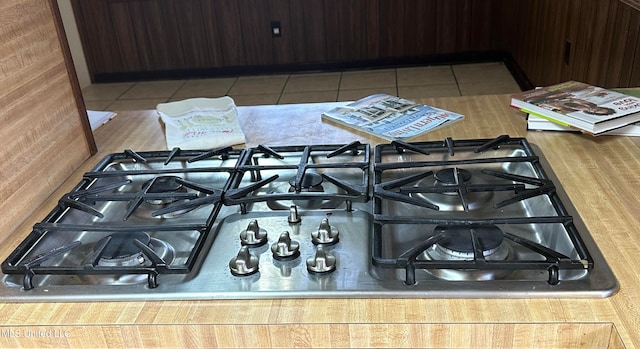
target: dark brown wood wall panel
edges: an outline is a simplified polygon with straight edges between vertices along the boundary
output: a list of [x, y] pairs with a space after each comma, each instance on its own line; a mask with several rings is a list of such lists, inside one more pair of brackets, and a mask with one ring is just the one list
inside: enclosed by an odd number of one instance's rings
[[179, 36], [179, 29], [176, 19], [175, 12], [172, 8], [174, 3], [170, 0], [143, 0], [136, 2], [128, 2], [131, 7], [133, 23], [139, 38], [138, 43], [139, 47], [145, 47], [148, 53], [145, 58], [149, 60], [149, 67], [151, 71], [162, 70], [179, 69], [185, 69], [184, 58]]
[[435, 54], [436, 50], [435, 46], [436, 28], [436, 18], [438, 15], [436, 12], [436, 5], [435, 1], [416, 0], [405, 0], [403, 30], [405, 55], [410, 56], [427, 56]]
[[611, 43], [611, 36], [612, 32], [609, 20], [610, 12], [611, 7], [617, 6], [618, 0], [602, 0], [600, 1], [590, 1], [595, 4], [594, 17], [592, 24], [593, 30], [593, 34], [591, 37], [591, 48], [586, 64], [588, 68], [584, 80], [596, 84], [604, 83], [598, 79], [601, 71], [607, 62], [608, 53]]
[[311, 0], [299, 1], [295, 0], [290, 2], [291, 34], [294, 56], [296, 62], [306, 62], [315, 63], [327, 61], [327, 42], [325, 26], [325, 12], [323, 0]]
[[378, 44], [377, 57], [403, 57], [406, 53], [404, 38], [413, 34], [410, 28], [406, 28], [405, 25], [412, 25], [416, 23], [407, 23], [405, 16], [405, 5], [409, 5], [407, 1], [399, 0], [378, 0], [380, 1], [370, 3], [370, 7], [375, 7], [377, 11], [377, 22], [378, 24], [376, 28], [371, 28], [370, 35], [375, 37]]
[[619, 6], [614, 20], [616, 24], [614, 28], [613, 35], [614, 39], [611, 48], [611, 56], [610, 60], [616, 63], [608, 66], [606, 77], [604, 81], [604, 86], [616, 86], [621, 82], [623, 65], [629, 31], [629, 26], [631, 18], [631, 8], [625, 5]]
[[243, 42], [244, 41], [237, 0], [201, 0], [201, 5], [207, 33], [207, 39], [216, 38], [220, 40], [211, 44], [219, 44], [222, 61], [219, 66], [241, 66], [247, 64]]
[[[640, 28], [640, 11], [618, 0], [539, 0], [523, 2], [515, 2], [504, 0], [496, 3], [503, 7], [501, 17], [497, 19], [498, 34], [494, 36], [493, 48], [511, 52], [515, 60], [533, 84], [542, 86], [569, 80], [577, 80], [610, 88], [639, 86]], [[513, 11], [513, 18], [508, 18], [508, 11]], [[510, 26], [515, 28], [510, 31], [505, 30]]]
[[629, 25], [629, 29], [626, 42], [624, 55], [621, 66], [621, 74], [620, 85], [625, 86], [640, 86], [638, 80], [634, 80], [634, 71], [636, 71], [640, 68], [638, 60], [640, 60], [640, 37], [640, 11], [629, 8], [630, 16]]
[[217, 31], [212, 32], [208, 31], [205, 25], [205, 19], [202, 6], [200, 0], [171, 0], [172, 4], [171, 9], [173, 12], [178, 28], [178, 42], [172, 43], [183, 52], [184, 68], [206, 68], [222, 66], [221, 46]]
[[470, 17], [469, 42], [465, 50], [472, 51], [486, 51], [491, 49], [491, 40], [493, 21], [492, 15], [494, 10], [491, 1], [481, 0], [474, 0], [469, 3], [470, 13], [465, 14], [466, 17]]
[[536, 14], [539, 19], [537, 20], [538, 24], [534, 38], [530, 43], [533, 51], [536, 52], [532, 66], [533, 71], [532, 74], [537, 77], [541, 76], [553, 67], [559, 66], [562, 62], [554, 62], [550, 52], [560, 44], [549, 45], [552, 34], [555, 30], [552, 26], [555, 24], [552, 17], [557, 6], [557, 4], [563, 0], [538, 0], [539, 3], [536, 9]]
[[327, 58], [329, 62], [354, 61], [363, 60], [367, 58], [367, 24], [366, 17], [368, 0], [324, 0], [325, 16], [325, 31], [327, 43]]
[[91, 72], [119, 72], [125, 69], [125, 59], [118, 43], [118, 38], [115, 31], [108, 2], [100, 0], [73, 0], [72, 3], [83, 47], [88, 67]]
[[[138, 40], [145, 40], [139, 31], [133, 26], [132, 15], [129, 5], [126, 1], [109, 1], [108, 12], [111, 16], [113, 32], [102, 32], [100, 35], [112, 35], [116, 38], [117, 44], [115, 50], [120, 53], [122, 61], [120, 71], [137, 71], [146, 70], [149, 65], [149, 51], [144, 41], [138, 45]], [[142, 57], [139, 53], [142, 52]], [[95, 17], [101, 17], [100, 15]]]
[[[562, 76], [565, 80], [571, 79], [581, 81], [589, 81], [589, 72], [593, 69], [591, 56], [598, 53], [597, 45], [602, 40], [603, 28], [607, 26], [606, 21], [596, 25], [600, 11], [606, 13], [607, 3], [609, 0], [602, 1], [594, 0], [581, 1], [573, 0], [572, 7], [573, 11], [580, 14], [577, 16], [572, 16], [572, 21], [573, 27], [578, 27], [575, 37], [576, 44], [571, 53], [570, 69], [567, 69]], [[590, 19], [586, 23], [585, 19]]]
[[640, 28], [640, 11], [634, 11], [633, 15], [632, 28], [635, 28], [633, 34], [635, 37], [635, 44], [632, 44], [633, 50], [633, 57], [628, 57], [633, 61], [627, 65], [630, 65], [629, 80], [626, 86], [640, 86], [640, 34], [638, 31]]
[[613, 36], [615, 28], [615, 23], [612, 23], [610, 19], [614, 17], [617, 12], [619, 0], [601, 0], [596, 9], [596, 16], [592, 24], [595, 29], [592, 39], [591, 51], [589, 59], [589, 69], [585, 81], [594, 84], [602, 86], [606, 85], [607, 71], [611, 57], [611, 49], [613, 42]]
[[275, 63], [273, 57], [273, 49], [270, 22], [269, 2], [262, 0], [237, 0], [242, 33], [242, 44], [244, 44], [245, 60], [247, 65], [270, 65]]
[[520, 1], [502, 0], [495, 0], [492, 11], [493, 13], [491, 19], [492, 19], [491, 48], [516, 48], [520, 42], [518, 38], [522, 36], [521, 30], [523, 26], [519, 15], [521, 6], [524, 2]]
[[[235, 67], [260, 67], [267, 69], [272, 66], [356, 63], [397, 58], [416, 58], [472, 52], [509, 51], [533, 84], [542, 85], [573, 79], [610, 87], [639, 84], [640, 74], [638, 65], [640, 20], [638, 10], [618, 0], [537, 0], [523, 1], [499, 0], [275, 0], [73, 0], [90, 71], [94, 74]], [[280, 21], [282, 37], [271, 37], [271, 21]]]
[[458, 4], [460, 0], [436, 0], [436, 10], [437, 15], [435, 19], [436, 26], [435, 45], [435, 54], [446, 54], [455, 52], [456, 46], [456, 31], [458, 27], [458, 22], [456, 17]]
[[526, 70], [528, 74], [531, 74], [531, 69], [534, 65], [536, 56], [533, 54], [534, 50], [533, 45], [537, 39], [539, 20], [537, 17], [537, 7], [535, 2], [524, 2], [523, 6], [520, 7], [519, 17], [522, 21], [518, 45], [518, 49], [515, 54], [515, 60]]
[[539, 68], [540, 80], [540, 84], [548, 85], [553, 83], [553, 77], [560, 76], [566, 71], [571, 59], [571, 50], [576, 51], [579, 49], [573, 45], [576, 43], [572, 39], [567, 40], [565, 34], [573, 24], [572, 22], [567, 20], [571, 5], [567, 0], [555, 1], [551, 0], [549, 4], [549, 8], [547, 13], [549, 25], [543, 38], [544, 42], [553, 43], [551, 44], [542, 44], [542, 53], [548, 58], [548, 62]]

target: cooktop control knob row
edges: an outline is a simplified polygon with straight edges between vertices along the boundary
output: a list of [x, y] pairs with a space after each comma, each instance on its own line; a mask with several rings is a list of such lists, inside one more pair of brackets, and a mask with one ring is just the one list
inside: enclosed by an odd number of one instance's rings
[[[246, 228], [240, 234], [241, 249], [230, 261], [229, 266], [233, 276], [247, 276], [258, 272], [259, 256], [253, 255], [266, 251], [260, 247], [265, 245], [269, 237], [266, 229], [260, 227], [257, 219], [251, 219]], [[314, 274], [327, 274], [336, 270], [337, 258], [327, 249], [339, 242], [339, 232], [337, 228], [331, 225], [328, 218], [323, 218], [320, 223], [318, 229], [310, 233], [310, 240], [315, 246], [311, 256], [306, 259], [306, 267], [308, 272]], [[299, 242], [292, 239], [289, 231], [283, 231], [279, 236], [278, 240], [270, 246], [273, 259], [284, 262], [296, 260], [301, 254], [301, 247]], [[291, 224], [296, 224], [301, 221], [300, 216], [292, 205], [287, 221]]]

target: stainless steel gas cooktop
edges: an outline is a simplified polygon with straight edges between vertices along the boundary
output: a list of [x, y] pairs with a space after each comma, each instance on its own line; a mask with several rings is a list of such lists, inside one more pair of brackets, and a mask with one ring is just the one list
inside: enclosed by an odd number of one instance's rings
[[543, 297], [606, 297], [616, 293], [618, 282], [538, 148], [521, 138], [502, 136], [495, 139], [453, 140], [415, 143], [393, 142], [375, 147], [363, 144], [256, 147], [249, 149], [222, 148], [209, 151], [181, 150], [137, 153], [131, 150], [107, 156], [84, 178], [2, 263], [3, 278], [0, 299], [20, 301], [84, 301], [290, 298], [383, 297], [387, 298], [432, 297], [516, 298]]

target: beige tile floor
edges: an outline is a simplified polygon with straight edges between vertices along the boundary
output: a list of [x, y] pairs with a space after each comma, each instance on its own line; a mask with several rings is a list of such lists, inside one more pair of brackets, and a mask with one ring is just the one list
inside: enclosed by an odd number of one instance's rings
[[298, 73], [286, 74], [179, 80], [93, 84], [82, 90], [87, 109], [116, 111], [142, 109], [154, 109], [158, 103], [198, 97], [218, 97], [227, 95], [233, 98], [237, 105], [286, 104], [311, 102], [350, 101], [375, 93], [385, 93], [410, 99], [422, 97], [436, 97], [519, 92], [520, 88], [503, 63], [499, 62], [488, 63], [416, 67], [329, 72]]

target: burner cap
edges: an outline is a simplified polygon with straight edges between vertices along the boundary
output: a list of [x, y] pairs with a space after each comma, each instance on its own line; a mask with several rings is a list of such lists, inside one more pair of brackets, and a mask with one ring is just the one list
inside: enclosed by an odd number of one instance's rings
[[[300, 185], [303, 190], [316, 191], [323, 191], [321, 184], [322, 184], [323, 180], [322, 176], [318, 174], [314, 173], [304, 173], [302, 177]], [[292, 189], [295, 189], [296, 185], [296, 178], [294, 177], [289, 180], [289, 183]]]
[[471, 231], [475, 233], [479, 243], [479, 248], [485, 252], [494, 250], [501, 245], [504, 239], [502, 231], [496, 225], [482, 225], [474, 224], [472, 225], [448, 225], [437, 226], [434, 231], [436, 233], [444, 233], [446, 236], [437, 243], [440, 247], [453, 251], [464, 253], [474, 253]]
[[471, 179], [472, 175], [469, 171], [463, 169], [451, 168], [448, 168], [437, 171], [434, 176], [439, 183], [446, 184], [452, 184], [450, 185], [456, 184], [455, 176], [454, 171], [457, 170], [458, 176], [459, 181], [463, 183], [467, 182]]
[[153, 182], [146, 192], [151, 193], [161, 193], [177, 191], [182, 188], [182, 184], [177, 181], [182, 178], [175, 176], [159, 176], [152, 180]]
[[[115, 233], [109, 236], [111, 238], [104, 249], [101, 258], [104, 259], [122, 259], [141, 253], [141, 249], [134, 244], [134, 240], [138, 240], [148, 246], [151, 240], [149, 234], [141, 232], [126, 233], [122, 232], [120, 233]], [[109, 237], [105, 237], [95, 246], [98, 246]]]

